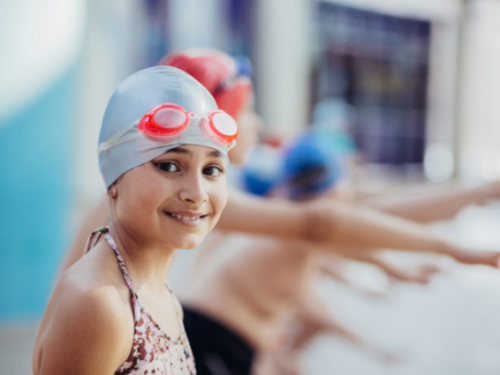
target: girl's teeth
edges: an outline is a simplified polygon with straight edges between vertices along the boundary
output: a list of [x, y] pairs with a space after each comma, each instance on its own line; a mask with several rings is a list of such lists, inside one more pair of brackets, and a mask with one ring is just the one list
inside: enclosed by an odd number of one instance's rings
[[172, 215], [173, 217], [183, 220], [190, 221], [194, 221], [198, 219], [200, 217], [189, 217], [181, 215], [173, 214]]

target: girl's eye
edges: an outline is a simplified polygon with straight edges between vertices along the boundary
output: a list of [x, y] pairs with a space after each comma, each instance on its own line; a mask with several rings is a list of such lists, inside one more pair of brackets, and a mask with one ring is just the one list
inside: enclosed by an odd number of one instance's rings
[[158, 165], [156, 166], [163, 171], [170, 172], [178, 172], [179, 170], [179, 169], [176, 164], [175, 164], [171, 162], [164, 162], [156, 164]]
[[218, 177], [222, 174], [222, 170], [219, 168], [214, 166], [210, 166], [203, 169], [203, 173], [211, 177]]

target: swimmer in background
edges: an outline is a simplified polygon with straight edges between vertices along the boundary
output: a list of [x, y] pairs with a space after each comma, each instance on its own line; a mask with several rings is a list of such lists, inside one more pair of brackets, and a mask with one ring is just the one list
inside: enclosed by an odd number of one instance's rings
[[[255, 372], [260, 375], [267, 373], [271, 367], [287, 373], [301, 373], [298, 352], [319, 330], [312, 325], [320, 322], [322, 331], [337, 334], [382, 361], [396, 360], [395, 354], [367, 342], [338, 322], [321, 301], [309, 291], [311, 277], [317, 273], [318, 269], [329, 256], [318, 248], [296, 241], [233, 233], [223, 234], [213, 233], [210, 240], [201, 245], [196, 257], [187, 272], [179, 294], [185, 313], [185, 320], [193, 347], [198, 356], [199, 368], [207, 374], [216, 373], [215, 367], [226, 365], [228, 373], [239, 373], [230, 357], [245, 354], [245, 348], [235, 334], [240, 336], [248, 343], [246, 353], [257, 353]], [[303, 204], [314, 201], [324, 203], [336, 196], [335, 184], [341, 179], [340, 166], [333, 156], [320, 147], [315, 137], [307, 132], [285, 152], [281, 173], [274, 174], [282, 177], [280, 182], [269, 195], [274, 199], [284, 199]], [[393, 274], [400, 273], [407, 281], [427, 283], [429, 275], [428, 268], [411, 276], [393, 266]], [[292, 338], [288, 331], [288, 317], [294, 309], [297, 314], [293, 324], [304, 324], [297, 336]], [[378, 257], [365, 250], [359, 254], [367, 253], [364, 261], [376, 263]], [[309, 329], [308, 335], [304, 335], [305, 329]], [[283, 344], [283, 332], [287, 338]], [[205, 358], [202, 369], [199, 364]]]
[[[260, 352], [255, 365], [254, 373], [259, 375], [270, 374], [301, 374], [300, 365], [301, 352], [318, 333], [325, 333], [339, 336], [367, 353], [385, 362], [397, 360], [398, 356], [365, 341], [350, 329], [339, 323], [326, 304], [310, 290], [311, 277], [321, 273], [340, 281], [353, 289], [372, 296], [376, 294], [365, 289], [361, 289], [345, 278], [343, 267], [347, 261], [331, 254], [309, 254], [305, 248], [303, 256], [313, 258], [310, 275], [302, 279], [303, 287], [298, 287], [290, 293], [288, 311], [281, 314], [287, 318], [275, 326], [276, 344], [265, 351]], [[343, 178], [343, 167], [334, 153], [326, 145], [317, 133], [306, 130], [290, 145], [286, 146], [282, 154], [263, 148], [252, 153], [253, 156], [259, 155], [256, 162], [251, 156], [242, 176], [246, 188], [255, 193], [266, 194], [271, 197], [303, 202], [318, 199], [338, 199], [338, 184]], [[392, 278], [402, 282], [425, 284], [429, 283], [430, 277], [440, 269], [430, 264], [417, 265], [408, 269], [398, 267], [386, 261], [376, 252], [360, 251], [354, 258], [376, 265]], [[291, 245], [282, 241], [280, 250], [277, 244], [265, 253], [260, 253], [260, 265], [254, 268], [267, 269], [269, 261], [266, 256], [276, 257], [275, 253], [280, 252], [283, 259], [274, 264], [285, 263], [290, 254], [284, 250]], [[276, 292], [273, 288], [277, 283], [274, 274], [270, 269], [266, 279], [267, 289], [260, 292], [270, 295]], [[279, 160], [273, 173], [268, 170], [259, 176], [260, 166], [264, 159], [269, 166], [273, 158]], [[244, 278], [238, 282], [255, 285], [255, 279]], [[300, 281], [289, 279], [278, 282], [291, 285]], [[234, 276], [242, 274], [237, 269]], [[245, 276], [252, 274], [251, 269]], [[274, 299], [280, 299], [275, 294]]]
[[[451, 256], [459, 261], [470, 264], [480, 264], [497, 265], [498, 255], [493, 253], [467, 250], [441, 239], [425, 228], [393, 216], [358, 206], [331, 201], [295, 203], [257, 198], [232, 190], [229, 194], [228, 203], [218, 223], [218, 229], [227, 232], [242, 232], [275, 237], [274, 241], [293, 241], [294, 247], [303, 244], [308, 248], [324, 252], [334, 252], [342, 245], [356, 246], [362, 249], [368, 247], [430, 252]], [[254, 111], [252, 103], [253, 92], [248, 77], [240, 74], [236, 63], [231, 57], [217, 51], [198, 50], [178, 51], [167, 57], [162, 63], [175, 66], [189, 73], [213, 93], [219, 107], [224, 108], [238, 120], [240, 132], [238, 145], [230, 151], [229, 158], [234, 162], [242, 162], [250, 142], [244, 139], [256, 139], [260, 121]], [[212, 366], [220, 366], [221, 362], [233, 370], [239, 368], [245, 373], [249, 372], [254, 351], [265, 345], [265, 340], [238, 327], [238, 317], [234, 316], [232, 321], [222, 323], [233, 338], [233, 342], [219, 343], [237, 351], [243, 347], [243, 359], [230, 351], [221, 357], [216, 344], [210, 343], [215, 355], [207, 357]], [[201, 271], [191, 283], [193, 287], [200, 286], [207, 274], [218, 276], [217, 271], [225, 257], [237, 256], [238, 251], [230, 252], [231, 246], [222, 248], [216, 244], [222, 235], [213, 235], [206, 244], [212, 250], [200, 252], [199, 262]], [[109, 222], [109, 211], [105, 202], [101, 202], [87, 217], [82, 226], [65, 263], [65, 269], [81, 257], [82, 244], [88, 232], [97, 226]], [[214, 322], [218, 317], [203, 309], [206, 297], [187, 305], [194, 312]], [[297, 264], [293, 263], [277, 268], [275, 272], [282, 272], [285, 280]], [[197, 363], [200, 371], [208, 366], [200, 356]], [[193, 332], [199, 331], [194, 323], [191, 327]], [[213, 302], [218, 303], [216, 294]], [[205, 296], [213, 295], [213, 290]], [[212, 337], [221, 337], [220, 333]], [[296, 253], [292, 247], [291, 254]]]

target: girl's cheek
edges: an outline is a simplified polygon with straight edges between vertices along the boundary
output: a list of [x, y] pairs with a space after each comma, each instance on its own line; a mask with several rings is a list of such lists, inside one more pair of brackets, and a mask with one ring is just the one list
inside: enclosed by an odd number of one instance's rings
[[215, 193], [215, 195], [214, 199], [217, 211], [219, 215], [227, 204], [228, 197], [227, 192], [227, 187], [225, 179], [224, 180], [219, 186]]

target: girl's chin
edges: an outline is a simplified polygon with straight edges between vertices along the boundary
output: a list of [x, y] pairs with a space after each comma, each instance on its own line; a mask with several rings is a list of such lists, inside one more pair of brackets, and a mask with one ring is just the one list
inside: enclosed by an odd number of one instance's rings
[[190, 244], [182, 245], [175, 247], [174, 248], [178, 250], [192, 250], [198, 247], [200, 243], [199, 241], [198, 243], [194, 244]]
[[195, 248], [199, 246], [205, 236], [191, 234], [188, 238], [181, 238], [175, 241], [172, 241], [171, 244], [173, 248], [181, 250], [190, 250]]

